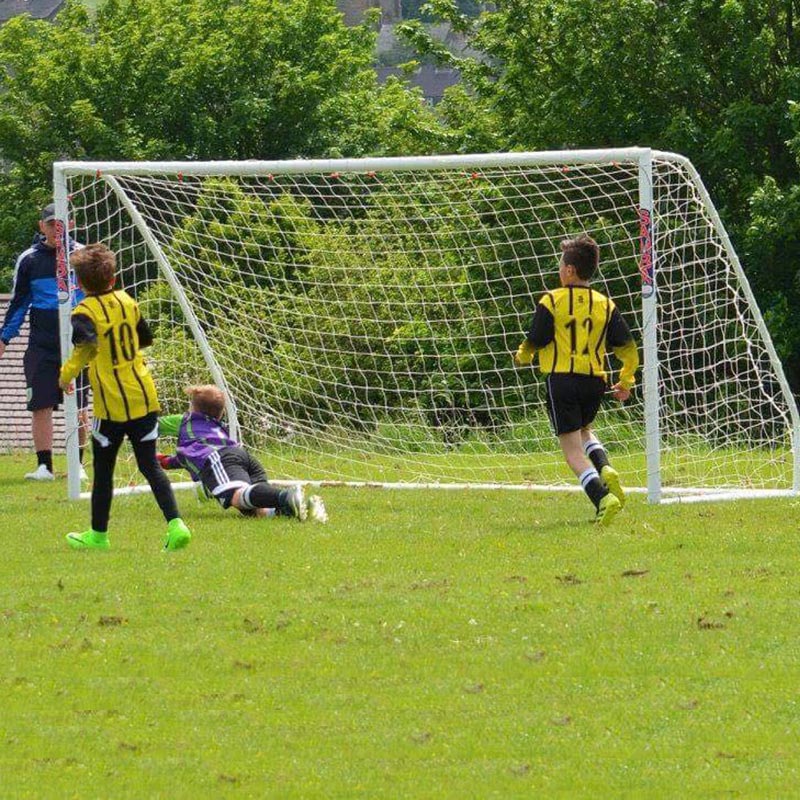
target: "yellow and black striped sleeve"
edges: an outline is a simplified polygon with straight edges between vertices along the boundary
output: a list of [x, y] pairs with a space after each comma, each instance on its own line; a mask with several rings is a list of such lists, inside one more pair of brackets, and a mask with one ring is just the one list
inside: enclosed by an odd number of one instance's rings
[[516, 363], [522, 365], [529, 365], [533, 359], [537, 350], [548, 345], [554, 338], [554, 320], [552, 312], [545, 303], [545, 298], [549, 298], [551, 306], [553, 302], [552, 297], [548, 294], [537, 305], [528, 333], [518, 349], [515, 357]]
[[547, 294], [542, 299], [537, 306], [531, 325], [527, 334], [527, 340], [535, 349], [540, 349], [553, 342], [555, 335], [555, 327], [554, 316], [555, 304], [551, 295]]
[[620, 385], [627, 390], [631, 388], [636, 384], [635, 373], [639, 365], [639, 356], [638, 349], [628, 326], [618, 309], [614, 306], [609, 322], [606, 338], [607, 345], [622, 363], [619, 380]]
[[74, 313], [71, 317], [73, 351], [69, 359], [62, 366], [59, 379], [62, 384], [70, 383], [97, 354], [97, 333], [94, 323], [91, 318], [84, 314]]

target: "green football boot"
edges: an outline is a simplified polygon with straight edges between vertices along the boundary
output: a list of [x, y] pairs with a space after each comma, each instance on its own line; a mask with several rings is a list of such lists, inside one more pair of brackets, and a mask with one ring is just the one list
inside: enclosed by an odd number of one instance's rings
[[178, 550], [186, 547], [189, 543], [191, 539], [191, 534], [188, 528], [181, 518], [175, 518], [168, 523], [168, 527], [164, 545], [164, 549], [170, 551]]
[[622, 505], [615, 495], [610, 492], [601, 499], [598, 507], [595, 519], [595, 523], [605, 526], [610, 525], [613, 519], [621, 509]]
[[110, 543], [106, 532], [98, 532], [90, 528], [90, 529], [81, 533], [73, 532], [68, 533], [65, 537], [69, 546], [75, 549], [83, 549], [106, 550], [110, 550]]
[[600, 475], [601, 480], [612, 494], [616, 497], [622, 508], [625, 504], [625, 494], [620, 481], [619, 475], [615, 469], [609, 465], [607, 465], [601, 468]]

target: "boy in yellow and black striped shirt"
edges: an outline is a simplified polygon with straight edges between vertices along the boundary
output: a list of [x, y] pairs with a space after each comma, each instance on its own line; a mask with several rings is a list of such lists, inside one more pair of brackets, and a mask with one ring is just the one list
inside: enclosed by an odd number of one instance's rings
[[529, 365], [537, 355], [540, 371], [546, 375], [547, 411], [566, 460], [597, 510], [597, 522], [608, 524], [624, 504], [624, 494], [617, 472], [611, 467], [605, 450], [591, 428], [606, 391], [606, 354], [609, 349], [623, 362], [618, 382], [611, 387], [612, 396], [621, 401], [629, 399], [639, 361], [638, 351], [627, 324], [612, 300], [588, 285], [599, 265], [599, 246], [589, 236], [583, 235], [561, 243], [562, 256], [559, 266], [560, 288], [547, 292], [538, 303], [530, 329], [515, 356], [516, 365]]
[[73, 353], [61, 369], [60, 382], [62, 388], [69, 393], [73, 379], [88, 365], [94, 405], [92, 440], [94, 472], [91, 528], [83, 533], [69, 533], [66, 538], [71, 547], [82, 549], [109, 549], [107, 530], [113, 493], [113, 477], [118, 450], [126, 435], [131, 442], [139, 470], [145, 477], [168, 524], [165, 548], [171, 550], [185, 547], [192, 536], [180, 517], [170, 482], [156, 458], [159, 403], [154, 383], [139, 348], [152, 344], [152, 336], [135, 300], [122, 290], [114, 290], [116, 263], [115, 253], [101, 244], [93, 244], [75, 253], [70, 259], [79, 285], [87, 295], [74, 309], [71, 316]]

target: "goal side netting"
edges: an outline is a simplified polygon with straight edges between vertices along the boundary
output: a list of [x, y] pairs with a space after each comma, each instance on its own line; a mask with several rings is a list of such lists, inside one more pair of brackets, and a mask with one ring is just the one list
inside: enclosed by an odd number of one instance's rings
[[[557, 285], [561, 240], [586, 232], [600, 243], [602, 264], [592, 286], [614, 298], [640, 346], [644, 365], [632, 398], [624, 406], [609, 397], [596, 419], [596, 430], [627, 485], [647, 490], [651, 499], [791, 493], [798, 488], [794, 436], [798, 426], [796, 406], [744, 273], [700, 178], [685, 157], [640, 149], [325, 161], [181, 163], [55, 164], [56, 200], [61, 217], [79, 243], [103, 242], [118, 253], [118, 285], [135, 297], [155, 336], [146, 358], [155, 376], [164, 414], [186, 411], [185, 386], [216, 382], [229, 398], [228, 419], [238, 437], [262, 459], [271, 479], [401, 486], [572, 487], [574, 483], [549, 426], [542, 377], [532, 368], [514, 368], [511, 356], [527, 332], [538, 298]], [[130, 459], [118, 467], [118, 486], [139, 489], [142, 481]], [[72, 424], [69, 492], [77, 495], [77, 437]], [[62, 305], [62, 336], [68, 337], [68, 303]], [[612, 383], [620, 365], [609, 359]]]

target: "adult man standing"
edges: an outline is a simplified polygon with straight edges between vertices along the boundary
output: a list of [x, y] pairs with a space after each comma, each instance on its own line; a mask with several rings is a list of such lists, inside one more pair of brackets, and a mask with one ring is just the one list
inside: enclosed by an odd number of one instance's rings
[[[53, 480], [52, 448], [53, 434], [53, 411], [64, 400], [58, 382], [61, 361], [60, 348], [58, 298], [56, 275], [56, 217], [54, 204], [49, 204], [41, 210], [39, 223], [40, 237], [18, 257], [14, 273], [12, 295], [0, 333], [0, 358], [4, 355], [7, 344], [17, 335], [30, 308], [30, 329], [28, 345], [24, 357], [28, 410], [32, 412], [32, 432], [38, 463], [36, 470], [25, 475], [26, 479], [42, 481]], [[82, 446], [86, 435], [86, 390], [79, 387], [78, 401], [80, 418], [79, 439]], [[77, 245], [70, 240], [69, 247], [71, 252]]]

